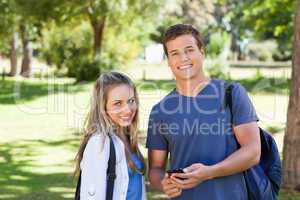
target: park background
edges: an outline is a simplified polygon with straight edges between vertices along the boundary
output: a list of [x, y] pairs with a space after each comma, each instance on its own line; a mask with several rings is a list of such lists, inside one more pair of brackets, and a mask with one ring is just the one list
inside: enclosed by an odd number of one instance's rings
[[[80, 142], [83, 122], [89, 106], [91, 91], [94, 81], [101, 73], [114, 70], [126, 73], [136, 83], [140, 99], [140, 141], [143, 154], [148, 156], [144, 145], [150, 108], [175, 86], [173, 78], [160, 44], [163, 33], [168, 26], [178, 23], [188, 23], [194, 25], [202, 33], [206, 46], [206, 59], [204, 68], [211, 77], [235, 81], [245, 86], [260, 118], [260, 125], [272, 133], [277, 143], [286, 167], [286, 177], [279, 200], [295, 200], [300, 199], [300, 159], [300, 140], [299, 129], [288, 129], [288, 106], [292, 88], [299, 89], [300, 85], [295, 85], [300, 78], [300, 64], [296, 48], [300, 48], [299, 41], [300, 7], [295, 0], [254, 0], [250, 1], [228, 0], [101, 0], [74, 0], [70, 1], [52, 0], [0, 0], [0, 180], [0, 200], [48, 200], [73, 199], [76, 181], [73, 177], [74, 159]], [[164, 195], [151, 189], [147, 183], [149, 200], [167, 199]], [[289, 109], [298, 111], [289, 120], [300, 120], [299, 102]], [[283, 151], [284, 145], [293, 151]], [[291, 75], [293, 69], [299, 77]], [[285, 135], [290, 135], [292, 139], [284, 139]]]

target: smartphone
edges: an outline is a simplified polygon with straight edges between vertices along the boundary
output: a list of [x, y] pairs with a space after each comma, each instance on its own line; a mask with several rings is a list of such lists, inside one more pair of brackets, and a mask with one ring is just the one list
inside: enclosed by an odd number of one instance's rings
[[184, 173], [183, 169], [181, 168], [178, 169], [170, 170], [165, 171], [167, 172], [169, 177], [174, 173]]

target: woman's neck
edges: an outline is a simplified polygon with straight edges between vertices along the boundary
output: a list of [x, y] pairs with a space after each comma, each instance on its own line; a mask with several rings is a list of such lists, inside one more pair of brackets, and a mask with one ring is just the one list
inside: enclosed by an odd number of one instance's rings
[[116, 131], [116, 135], [123, 141], [124, 145], [126, 145], [127, 148], [130, 149], [130, 138], [128, 138], [127, 134], [124, 127], [118, 127]]

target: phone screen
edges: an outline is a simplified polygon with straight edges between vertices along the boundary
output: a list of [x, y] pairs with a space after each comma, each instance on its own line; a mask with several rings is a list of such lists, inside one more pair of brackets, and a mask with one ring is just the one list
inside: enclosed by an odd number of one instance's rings
[[168, 170], [167, 171], [168, 175], [171, 176], [171, 174], [176, 173], [184, 173], [183, 169], [179, 168], [180, 169]]

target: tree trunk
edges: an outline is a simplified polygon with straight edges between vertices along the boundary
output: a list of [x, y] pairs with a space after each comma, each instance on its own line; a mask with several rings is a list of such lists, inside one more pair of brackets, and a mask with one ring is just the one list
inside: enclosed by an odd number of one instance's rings
[[21, 27], [21, 36], [23, 48], [23, 55], [21, 67], [21, 75], [25, 77], [29, 77], [31, 73], [31, 67], [32, 53], [32, 49], [30, 45], [30, 40], [29, 40], [27, 28], [23, 25]]
[[104, 17], [100, 19], [102, 20], [96, 21], [92, 21], [91, 24], [93, 29], [94, 37], [94, 59], [96, 59], [100, 56], [101, 52], [102, 42], [104, 33], [105, 23], [106, 18]]
[[284, 157], [283, 162], [284, 187], [287, 188], [298, 190], [300, 191], [300, 55], [300, 0], [297, 0], [297, 9], [295, 17], [294, 28], [294, 40], [293, 49], [292, 72], [289, 102], [287, 120], [287, 124], [286, 133], [284, 139], [284, 148], [283, 153]]
[[10, 70], [9, 76], [15, 76], [17, 72], [17, 40], [18, 36], [16, 31], [15, 33], [14, 31], [13, 36], [11, 43], [10, 60], [11, 69]]

